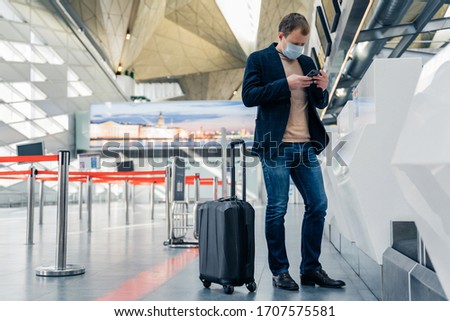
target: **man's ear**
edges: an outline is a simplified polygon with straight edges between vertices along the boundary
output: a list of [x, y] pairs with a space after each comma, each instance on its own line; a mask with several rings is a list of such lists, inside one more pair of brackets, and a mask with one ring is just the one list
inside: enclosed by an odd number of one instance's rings
[[282, 40], [283, 36], [284, 36], [282, 32], [278, 32], [278, 37], [280, 41]]

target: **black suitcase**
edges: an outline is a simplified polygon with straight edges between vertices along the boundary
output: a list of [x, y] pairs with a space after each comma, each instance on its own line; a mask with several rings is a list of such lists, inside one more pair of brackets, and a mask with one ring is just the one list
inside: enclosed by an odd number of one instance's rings
[[243, 200], [238, 199], [236, 195], [235, 162], [235, 145], [241, 145], [245, 148], [244, 140], [232, 140], [231, 145], [231, 197], [203, 203], [198, 209], [198, 218], [199, 259], [200, 279], [207, 289], [213, 282], [222, 285], [225, 293], [230, 294], [234, 292], [234, 286], [241, 286], [245, 284], [248, 290], [252, 292], [256, 290], [254, 275], [255, 242], [254, 229], [255, 213], [252, 206], [245, 199], [246, 190], [245, 156], [243, 152]]

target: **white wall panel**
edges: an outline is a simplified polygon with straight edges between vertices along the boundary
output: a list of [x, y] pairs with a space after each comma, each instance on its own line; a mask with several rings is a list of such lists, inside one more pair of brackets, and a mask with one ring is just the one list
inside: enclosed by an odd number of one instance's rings
[[356, 97], [353, 103], [353, 107], [346, 106], [345, 108], [354, 108], [351, 113], [353, 117], [346, 122], [352, 121], [353, 131], [336, 140], [335, 144], [344, 141], [345, 143], [339, 153], [345, 164], [340, 166], [335, 159], [333, 165], [325, 168], [327, 183], [333, 189], [328, 193], [336, 193], [339, 205], [330, 206], [330, 214], [335, 213], [339, 226], [345, 226], [342, 230], [343, 235], [348, 239], [355, 242], [359, 248], [375, 261], [381, 264], [383, 252], [391, 245], [390, 224], [392, 220], [411, 218], [412, 214], [408, 205], [403, 197], [390, 164], [400, 130], [407, 114], [422, 65], [420, 59], [409, 58], [407, 59], [379, 59], [375, 60], [358, 87]]
[[401, 133], [392, 162], [396, 171], [398, 183], [401, 187], [404, 196], [412, 210], [412, 214], [440, 281], [448, 298], [450, 294], [450, 161], [450, 127], [448, 123], [450, 116], [450, 47], [447, 47], [426, 64], [420, 77], [411, 108], [401, 129]]

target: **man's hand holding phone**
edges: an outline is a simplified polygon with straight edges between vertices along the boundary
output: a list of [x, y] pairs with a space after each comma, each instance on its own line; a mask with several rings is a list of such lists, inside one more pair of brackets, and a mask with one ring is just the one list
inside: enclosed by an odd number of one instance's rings
[[288, 83], [290, 91], [308, 87], [312, 85], [313, 80], [311, 77], [298, 75], [299, 74], [293, 74], [288, 77], [287, 78]]
[[324, 90], [328, 87], [328, 77], [324, 70], [318, 70], [312, 69], [306, 76], [302, 76], [295, 74], [290, 75], [287, 79], [290, 90], [296, 90], [308, 87], [314, 84], [318, 87]]
[[317, 70], [313, 69], [306, 75], [312, 79], [312, 84], [315, 84], [317, 87], [322, 89], [323, 90], [327, 89], [329, 81], [328, 80], [328, 76], [325, 72], [324, 70]]

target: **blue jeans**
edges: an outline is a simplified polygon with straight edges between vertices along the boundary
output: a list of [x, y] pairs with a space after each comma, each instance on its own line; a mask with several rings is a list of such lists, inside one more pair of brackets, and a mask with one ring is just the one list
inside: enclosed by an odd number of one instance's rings
[[261, 159], [268, 199], [267, 203], [265, 223], [265, 232], [269, 255], [269, 266], [274, 276], [289, 271], [289, 262], [286, 252], [284, 219], [287, 209], [289, 195], [290, 177], [302, 196], [305, 204], [305, 209], [301, 231], [301, 256], [300, 273], [317, 270], [321, 268], [319, 261], [324, 224], [327, 206], [327, 198], [324, 187], [321, 169], [313, 148], [310, 143], [282, 143], [278, 153], [270, 159], [263, 158]]

